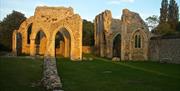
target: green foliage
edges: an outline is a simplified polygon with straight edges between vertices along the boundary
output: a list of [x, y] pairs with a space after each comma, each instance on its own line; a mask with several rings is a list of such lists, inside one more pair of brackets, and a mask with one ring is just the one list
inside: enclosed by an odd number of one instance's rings
[[18, 29], [20, 25], [26, 18], [24, 15], [24, 14], [21, 13], [16, 11], [12, 11], [12, 13], [6, 16], [0, 24], [0, 36], [1, 34], [0, 39], [0, 43], [2, 46], [1, 45], [0, 50], [4, 50], [9, 51], [11, 50], [12, 40], [12, 35], [13, 31]]
[[156, 28], [159, 23], [159, 19], [157, 15], [154, 15], [150, 16], [144, 20], [148, 21], [147, 22], [148, 27], [152, 30], [152, 29]]
[[168, 14], [168, 0], [162, 0], [161, 4], [160, 13], [160, 23], [166, 23], [167, 22]]
[[179, 20], [179, 11], [178, 6], [175, 0], [170, 0], [169, 8], [168, 17], [168, 22], [170, 25], [172, 29], [176, 30], [177, 25]]
[[178, 31], [177, 26], [178, 28], [179, 14], [179, 9], [178, 5], [175, 0], [170, 0], [170, 2], [168, 5], [168, 0], [162, 0], [160, 11], [160, 22], [158, 26], [154, 31], [156, 33], [166, 35], [173, 34], [177, 33], [175, 32]]
[[173, 33], [173, 31], [171, 27], [170, 28], [170, 24], [166, 23], [161, 23], [163, 24], [159, 24], [156, 31], [155, 32], [155, 33], [163, 35], [168, 35]]
[[83, 20], [83, 46], [93, 46], [94, 44], [94, 24], [92, 22], [85, 20]]

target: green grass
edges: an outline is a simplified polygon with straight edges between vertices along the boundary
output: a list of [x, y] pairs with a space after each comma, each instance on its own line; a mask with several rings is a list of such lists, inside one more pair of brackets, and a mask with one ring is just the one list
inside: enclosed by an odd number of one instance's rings
[[61, 78], [63, 85], [63, 89], [66, 91], [180, 91], [180, 65], [174, 64], [162, 64], [154, 62], [113, 62], [109, 60], [101, 58], [98, 58], [93, 61], [91, 61], [73, 62], [67, 59], [59, 58], [57, 61], [58, 72]]
[[41, 87], [36, 85], [39, 83], [42, 77], [42, 65], [43, 61], [39, 59], [33, 60], [34, 59], [22, 58], [5, 58], [0, 57], [0, 91], [43, 91], [45, 90]]
[[[66, 91], [180, 91], [180, 65], [176, 64], [162, 64], [154, 62], [113, 62], [107, 59], [99, 58], [94, 59], [96, 60], [91, 61], [87, 61], [75, 62], [68, 59], [62, 58], [58, 58], [57, 62], [58, 72], [61, 78], [63, 85], [63, 89]], [[26, 58], [4, 58], [0, 57], [0, 91], [44, 91], [43, 87], [33, 85], [36, 84], [41, 80], [42, 76], [42, 65], [43, 61], [40, 59], [35, 60]]]

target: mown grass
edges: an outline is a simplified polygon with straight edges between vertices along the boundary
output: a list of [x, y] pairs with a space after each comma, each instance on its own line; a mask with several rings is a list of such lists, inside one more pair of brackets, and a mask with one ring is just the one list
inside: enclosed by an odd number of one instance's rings
[[162, 64], [154, 62], [113, 62], [109, 60], [101, 58], [96, 58], [95, 60], [91, 61], [74, 62], [64, 58], [59, 58], [57, 61], [58, 72], [62, 80], [63, 85], [63, 89], [66, 91], [180, 91], [180, 65], [174, 64]]
[[42, 65], [43, 61], [41, 59], [37, 59], [23, 58], [10, 58], [0, 57], [0, 91], [44, 91], [44, 90], [39, 84], [40, 81], [42, 77]]
[[[75, 62], [65, 58], [58, 58], [57, 61], [58, 72], [61, 78], [63, 85], [63, 89], [66, 91], [180, 91], [180, 65], [174, 64], [162, 64], [154, 62], [113, 62], [110, 60], [96, 57], [93, 61], [87, 61]], [[42, 77], [42, 65], [43, 61], [40, 59], [17, 58], [5, 58], [0, 57], [0, 91], [45, 91], [42, 87], [38, 85], [38, 83]]]

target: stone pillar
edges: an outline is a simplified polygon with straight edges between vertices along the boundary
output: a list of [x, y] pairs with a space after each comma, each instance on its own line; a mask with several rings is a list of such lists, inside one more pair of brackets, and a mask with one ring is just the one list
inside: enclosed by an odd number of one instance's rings
[[40, 40], [40, 44], [39, 53], [42, 55], [44, 55], [46, 51], [47, 47], [46, 49], [47, 45], [46, 47], [47, 43], [46, 45], [47, 41], [47, 39], [48, 38], [44, 37]]
[[48, 44], [45, 56], [55, 57], [55, 40], [48, 40], [47, 46]]
[[[60, 47], [58, 51], [59, 51], [59, 54], [64, 56], [65, 58], [66, 56], [66, 45], [64, 41], [60, 41]], [[56, 53], [58, 53], [57, 50]]]
[[36, 52], [35, 51], [36, 47], [35, 49], [36, 45], [35, 47], [35, 39], [31, 39], [30, 42], [30, 56], [35, 56]]
[[121, 41], [121, 60], [125, 60], [126, 46], [126, 40], [127, 30], [127, 26], [125, 22], [123, 22], [122, 27]]
[[145, 46], [145, 50], [144, 53], [145, 51], [144, 56], [145, 60], [148, 60], [148, 54], [149, 42], [147, 37], [147, 41], [146, 39], [144, 45]]
[[14, 30], [12, 38], [12, 53], [17, 56], [17, 48], [16, 50], [17, 44], [16, 45], [17, 42], [17, 30]]
[[64, 54], [64, 57], [69, 57], [69, 52], [70, 46], [69, 45], [70, 43], [68, 42], [70, 42], [68, 38], [65, 36], [64, 37], [64, 49], [63, 47], [64, 51], [63, 50]]
[[112, 40], [111, 40], [107, 38], [108, 39], [107, 44], [107, 56], [108, 58], [112, 58], [112, 57], [113, 49], [112, 51], [113, 47], [112, 49], [113, 45], [113, 44]]
[[82, 49], [81, 50], [82, 46], [80, 44], [80, 42], [78, 38], [76, 41], [71, 41], [71, 60], [81, 60], [82, 58], [82, 51], [81, 53]]

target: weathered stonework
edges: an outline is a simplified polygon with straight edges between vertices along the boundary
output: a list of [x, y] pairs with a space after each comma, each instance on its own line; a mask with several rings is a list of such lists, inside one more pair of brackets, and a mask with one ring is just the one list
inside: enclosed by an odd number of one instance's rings
[[56, 59], [54, 58], [47, 57], [44, 59], [43, 70], [43, 76], [42, 83], [47, 90], [56, 91], [54, 90], [58, 91], [62, 91], [62, 84], [59, 76], [58, 75], [56, 64]]
[[167, 63], [173, 63], [180, 64], [180, 38], [172, 38], [164, 39], [160, 37], [151, 37], [149, 45], [149, 50], [148, 55], [149, 59], [155, 61], [159, 61]]
[[[20, 53], [31, 54], [29, 55], [34, 56], [37, 54], [54, 57], [59, 53], [64, 52], [62, 55], [66, 56], [64, 57], [69, 57], [73, 60], [81, 60], [82, 58], [82, 21], [81, 17], [77, 14], [74, 14], [73, 10], [70, 6], [70, 8], [60, 7], [49, 7], [43, 6], [45, 7], [38, 7], [36, 8], [34, 16], [31, 17], [24, 21], [21, 25], [19, 29], [14, 31], [13, 36], [13, 53], [17, 54], [18, 51], [22, 52]], [[60, 42], [60, 47], [63, 44], [64, 48], [59, 49], [57, 53], [58, 48], [55, 48], [56, 39], [56, 35], [60, 32], [63, 37], [63, 43]], [[39, 44], [36, 43], [38, 34], [39, 34], [40, 38], [39, 40]], [[31, 25], [31, 33], [28, 33], [29, 28]], [[29, 45], [28, 43], [28, 38], [30, 41]], [[17, 45], [20, 44], [17, 42], [21, 42], [21, 45]], [[28, 34], [30, 34], [30, 37], [28, 37]], [[19, 49], [18, 46], [22, 46]], [[19, 40], [22, 39], [21, 41]]]
[[[147, 60], [148, 58], [147, 54], [148, 52], [148, 47], [149, 33], [148, 28], [145, 24], [144, 22], [139, 15], [139, 14], [132, 12], [126, 9], [123, 10], [123, 14], [120, 21], [120, 19], [113, 19], [110, 11], [108, 10], [96, 16], [95, 21], [94, 19], [95, 30], [94, 35], [95, 33], [95, 45], [96, 55], [98, 55], [102, 57], [107, 57], [109, 58], [118, 57], [122, 60]], [[135, 48], [135, 38], [137, 35], [140, 36], [140, 48]]]

